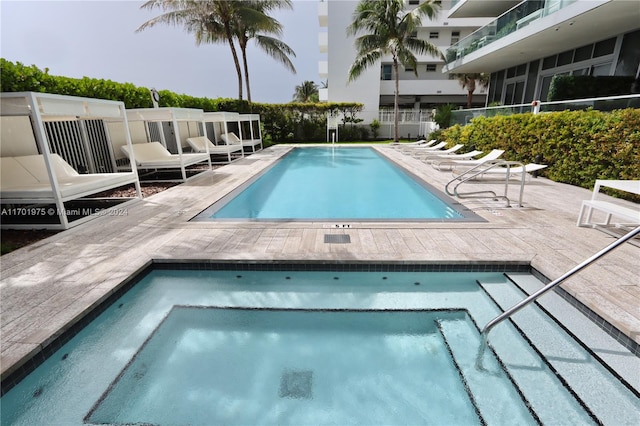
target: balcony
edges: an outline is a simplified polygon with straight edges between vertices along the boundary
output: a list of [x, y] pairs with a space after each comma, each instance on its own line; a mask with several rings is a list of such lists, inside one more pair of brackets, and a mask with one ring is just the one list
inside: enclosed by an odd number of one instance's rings
[[320, 79], [327, 79], [328, 77], [328, 61], [319, 61], [318, 66], [318, 70]]
[[536, 21], [559, 11], [576, 2], [576, 0], [547, 0], [545, 1], [535, 0], [525, 1], [512, 8], [487, 25], [479, 29], [450, 48], [446, 52], [446, 59], [447, 63], [458, 62], [471, 53], [488, 45], [531, 24]]
[[323, 102], [327, 102], [329, 99], [329, 97], [328, 88], [323, 88], [319, 89], [319, 101]]
[[318, 3], [318, 12], [319, 26], [324, 28], [328, 27], [328, 2], [324, 1], [322, 1]]
[[328, 51], [328, 33], [324, 32], [320, 32], [322, 33], [319, 33], [319, 45], [320, 53], [327, 53]]
[[448, 18], [462, 18], [485, 17], [495, 17], [500, 15], [518, 4], [522, 2], [522, 0], [452, 0], [450, 9], [448, 14]]

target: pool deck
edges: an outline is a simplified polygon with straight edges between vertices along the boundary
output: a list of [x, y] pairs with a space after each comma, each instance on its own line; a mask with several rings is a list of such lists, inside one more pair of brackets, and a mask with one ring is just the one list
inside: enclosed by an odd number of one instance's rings
[[[550, 279], [555, 279], [615, 240], [613, 236], [596, 229], [576, 227], [576, 221], [582, 200], [590, 198], [590, 190], [553, 182], [544, 178], [532, 178], [527, 182], [524, 193], [524, 208], [504, 208], [504, 202], [473, 200], [461, 202], [487, 221], [456, 223], [434, 222], [293, 222], [289, 221], [267, 222], [232, 221], [216, 222], [188, 222], [192, 217], [264, 169], [289, 150], [290, 146], [278, 145], [201, 175], [183, 184], [126, 206], [122, 215], [106, 215], [1, 257], [0, 303], [1, 367], [3, 379], [112, 293], [131, 276], [155, 261], [174, 259], [182, 261], [283, 261], [340, 263], [351, 262], [458, 263], [515, 262], [528, 264]], [[638, 272], [639, 247], [626, 244], [564, 282], [564, 289], [631, 339], [640, 344], [640, 280]], [[439, 171], [389, 145], [375, 145], [377, 149], [442, 191], [452, 173]], [[324, 243], [324, 234], [349, 234], [351, 241], [347, 244]], [[517, 197], [515, 185], [510, 192], [512, 201]], [[347, 223], [349, 228], [335, 228]]]

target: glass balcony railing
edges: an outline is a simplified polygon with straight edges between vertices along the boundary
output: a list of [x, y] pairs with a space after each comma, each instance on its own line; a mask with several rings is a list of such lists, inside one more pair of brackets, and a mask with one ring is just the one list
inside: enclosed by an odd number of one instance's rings
[[640, 108], [640, 94], [634, 94], [630, 95], [625, 95], [595, 98], [576, 99], [572, 100], [537, 102], [537, 106], [532, 103], [469, 109], [453, 110], [450, 125], [458, 124], [463, 125], [469, 124], [471, 120], [477, 117], [489, 117], [499, 115], [509, 115], [530, 112], [535, 114], [549, 112], [571, 110], [581, 110], [592, 109], [600, 111], [611, 111], [619, 109], [632, 108]]
[[468, 54], [488, 45], [505, 36], [525, 27], [533, 22], [558, 11], [577, 1], [578, 0], [528, 0], [523, 2], [506, 12], [490, 23], [461, 40], [446, 51], [446, 59], [447, 63], [451, 63], [461, 59]]

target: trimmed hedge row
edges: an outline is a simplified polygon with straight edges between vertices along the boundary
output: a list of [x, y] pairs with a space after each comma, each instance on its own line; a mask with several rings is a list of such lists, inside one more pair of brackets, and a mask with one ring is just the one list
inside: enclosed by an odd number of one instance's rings
[[[246, 101], [224, 98], [211, 99], [179, 94], [166, 90], [158, 90], [160, 97], [159, 106], [166, 107], [196, 108], [206, 111], [226, 111], [244, 113], [259, 113], [264, 127], [263, 137], [266, 142], [301, 142], [326, 140], [326, 113], [332, 111], [338, 111], [347, 116], [352, 116], [362, 110], [364, 104], [356, 103], [299, 103], [277, 104], [254, 103], [250, 104]], [[149, 88], [138, 87], [130, 83], [119, 83], [108, 80], [85, 77], [79, 79], [50, 75], [47, 69], [41, 70], [34, 65], [26, 66], [19, 62], [13, 63], [0, 57], [0, 82], [2, 92], [17, 92], [28, 91], [122, 101], [128, 109], [153, 107]]]
[[461, 143], [467, 145], [468, 150], [477, 149], [487, 152], [493, 149], [505, 149], [504, 159], [527, 163], [532, 162], [547, 164], [549, 167], [539, 173], [553, 180], [592, 189], [596, 179], [640, 179], [640, 109], [630, 109], [602, 112], [593, 110], [553, 112], [534, 115], [530, 113], [490, 117], [479, 117], [474, 119], [466, 126], [457, 125], [442, 131], [444, 140], [452, 144]]

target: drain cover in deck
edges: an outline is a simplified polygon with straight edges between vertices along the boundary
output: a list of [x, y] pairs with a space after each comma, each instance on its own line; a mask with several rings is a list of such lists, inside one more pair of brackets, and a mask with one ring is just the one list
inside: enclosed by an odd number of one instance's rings
[[350, 235], [346, 234], [325, 234], [324, 237], [324, 243], [337, 244], [343, 244], [350, 243]]

